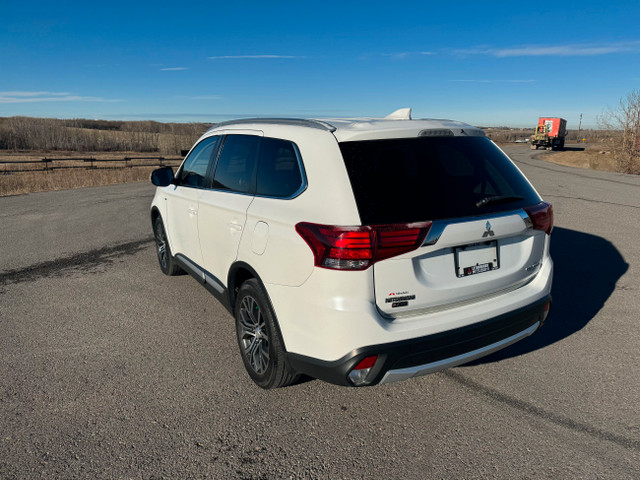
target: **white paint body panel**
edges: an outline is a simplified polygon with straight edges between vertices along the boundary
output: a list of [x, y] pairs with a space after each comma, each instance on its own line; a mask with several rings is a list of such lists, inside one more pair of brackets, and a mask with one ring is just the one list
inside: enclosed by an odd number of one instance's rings
[[164, 217], [165, 229], [174, 255], [182, 254], [188, 257], [198, 264], [202, 264], [202, 258], [198, 235], [198, 213], [200, 196], [202, 192], [202, 189], [178, 187], [171, 185], [163, 189], [166, 199], [166, 217]]
[[[415, 251], [377, 263], [373, 267], [375, 272], [376, 304], [382, 312], [395, 317], [410, 315], [414, 311], [456, 303], [502, 291], [513, 285], [522, 284], [533, 278], [537, 272], [537, 268], [527, 270], [529, 266], [542, 264], [546, 234], [527, 228], [520, 215], [515, 214], [505, 217], [486, 217], [476, 220], [448, 225], [435, 245], [422, 247]], [[499, 265], [497, 269], [460, 278], [457, 274], [455, 266], [455, 248], [479, 243], [483, 245], [488, 241], [496, 243]], [[405, 297], [416, 296], [407, 305], [394, 308], [392, 301], [395, 296]], [[486, 221], [490, 222], [494, 236], [484, 237]], [[483, 261], [481, 254], [475, 254], [479, 263]], [[466, 257], [475, 257], [471, 252]], [[467, 258], [459, 254], [460, 259]]]
[[225, 284], [227, 279], [227, 273], [232, 265], [236, 260], [241, 239], [245, 234], [245, 227], [247, 211], [254, 197], [250, 195], [235, 194], [223, 191], [208, 190], [201, 196], [199, 206], [199, 218], [198, 222], [199, 238], [202, 254], [202, 261], [201, 266]]

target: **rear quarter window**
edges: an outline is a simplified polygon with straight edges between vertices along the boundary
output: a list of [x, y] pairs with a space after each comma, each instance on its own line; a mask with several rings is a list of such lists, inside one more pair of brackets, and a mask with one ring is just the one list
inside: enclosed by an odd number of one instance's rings
[[291, 197], [300, 190], [303, 185], [303, 178], [297, 149], [293, 143], [289, 141], [271, 138], [263, 138], [259, 156], [257, 178], [257, 195], [284, 198]]
[[[529, 206], [541, 201], [538, 195], [519, 171], [503, 153], [488, 139], [483, 137], [421, 137], [401, 139], [343, 142], [340, 146], [351, 183], [362, 224], [406, 223], [420, 221], [477, 216]], [[504, 196], [522, 197], [506, 202], [478, 206], [477, 202], [489, 196]]]

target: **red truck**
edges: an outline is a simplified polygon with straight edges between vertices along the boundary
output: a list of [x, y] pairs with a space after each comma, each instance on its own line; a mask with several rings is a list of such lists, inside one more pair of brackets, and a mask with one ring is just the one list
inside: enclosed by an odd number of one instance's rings
[[541, 147], [545, 148], [548, 150], [553, 150], [564, 147], [566, 132], [566, 120], [562, 118], [540, 117], [534, 134], [531, 138], [531, 149], [537, 149]]

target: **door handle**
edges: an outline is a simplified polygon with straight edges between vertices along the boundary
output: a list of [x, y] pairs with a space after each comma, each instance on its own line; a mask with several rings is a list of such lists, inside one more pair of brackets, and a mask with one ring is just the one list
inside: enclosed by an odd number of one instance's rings
[[240, 231], [241, 231], [243, 227], [242, 226], [241, 224], [233, 222], [231, 222], [227, 225], [230, 227], [235, 230]]

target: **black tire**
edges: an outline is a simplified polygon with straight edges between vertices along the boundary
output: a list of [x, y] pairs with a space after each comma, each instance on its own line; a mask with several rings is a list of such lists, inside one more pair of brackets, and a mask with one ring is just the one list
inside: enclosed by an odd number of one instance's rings
[[283, 387], [291, 384], [298, 380], [299, 376], [290, 367], [287, 361], [286, 352], [276, 321], [275, 317], [265, 293], [255, 279], [251, 279], [243, 283], [239, 290], [235, 306], [236, 335], [243, 363], [251, 379], [261, 388], [268, 389]]
[[182, 270], [178, 265], [172, 255], [162, 220], [159, 215], [154, 222], [154, 234], [156, 245], [156, 251], [161, 271], [166, 275], [171, 276], [176, 275], [182, 272]]

